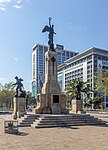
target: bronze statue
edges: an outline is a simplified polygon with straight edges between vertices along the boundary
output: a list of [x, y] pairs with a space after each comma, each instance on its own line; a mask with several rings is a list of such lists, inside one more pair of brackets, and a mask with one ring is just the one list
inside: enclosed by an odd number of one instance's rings
[[[15, 97], [25, 97], [25, 95], [26, 95], [24, 90], [23, 89], [23, 84], [21, 82], [24, 80], [20, 78], [18, 80], [18, 76], [16, 76], [15, 79], [16, 79], [16, 83], [12, 84], [17, 86], [16, 89], [16, 93]], [[20, 91], [20, 95], [19, 93]]]
[[49, 48], [51, 51], [55, 51], [54, 48], [53, 38], [54, 34], [56, 34], [54, 31], [54, 25], [51, 25], [51, 19], [53, 18], [49, 17], [49, 27], [47, 24], [42, 31], [43, 32], [49, 32], [48, 39], [49, 37], [48, 46], [49, 44]]
[[81, 98], [81, 87], [79, 83], [77, 83], [75, 90], [75, 96], [77, 100], [80, 100]]

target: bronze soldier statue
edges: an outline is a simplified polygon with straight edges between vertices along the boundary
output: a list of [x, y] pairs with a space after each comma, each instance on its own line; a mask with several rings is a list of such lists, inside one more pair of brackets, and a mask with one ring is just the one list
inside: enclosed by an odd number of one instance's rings
[[[24, 80], [20, 78], [18, 80], [18, 76], [16, 76], [15, 79], [16, 79], [16, 83], [12, 84], [15, 85], [16, 85], [16, 93], [15, 97], [25, 97], [25, 94], [26, 96], [24, 89], [23, 91], [24, 87], [23, 89], [23, 84], [21, 82]], [[20, 92], [20, 93], [19, 94], [19, 92]]]
[[81, 88], [79, 83], [77, 83], [75, 90], [75, 96], [77, 100], [80, 100], [81, 98]]

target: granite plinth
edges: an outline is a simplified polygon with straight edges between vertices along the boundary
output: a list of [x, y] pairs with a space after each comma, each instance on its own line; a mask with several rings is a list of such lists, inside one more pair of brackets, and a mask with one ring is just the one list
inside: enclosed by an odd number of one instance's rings
[[13, 117], [14, 119], [19, 118], [22, 116], [24, 116], [26, 113], [26, 98], [18, 97], [14, 97], [14, 110]]
[[77, 113], [82, 114], [80, 113], [85, 113], [82, 108], [82, 100], [79, 100], [76, 99], [72, 100], [72, 113]]

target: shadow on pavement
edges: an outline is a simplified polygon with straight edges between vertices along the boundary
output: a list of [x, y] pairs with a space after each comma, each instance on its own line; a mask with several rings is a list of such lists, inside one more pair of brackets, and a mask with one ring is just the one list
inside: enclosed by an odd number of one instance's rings
[[22, 132], [19, 132], [15, 133], [5, 133], [8, 134], [19, 136], [26, 136], [30, 134], [28, 133]]
[[80, 128], [69, 126], [65, 126], [61, 127], [58, 128], [65, 128], [74, 129], [78, 129]]
[[16, 134], [14, 135], [21, 136], [26, 136], [30, 134], [28, 133], [23, 132], [19, 132]]

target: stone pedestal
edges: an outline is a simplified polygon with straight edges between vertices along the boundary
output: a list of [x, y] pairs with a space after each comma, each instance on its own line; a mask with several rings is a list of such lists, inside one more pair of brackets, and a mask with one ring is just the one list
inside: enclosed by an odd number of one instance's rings
[[78, 100], [74, 99], [73, 101], [72, 99], [72, 113], [85, 113], [82, 108], [82, 104], [83, 106], [82, 101], [83, 100]]
[[26, 113], [26, 98], [18, 97], [14, 97], [14, 110], [13, 117], [14, 119], [19, 118], [22, 116], [24, 116]]
[[37, 106], [34, 110], [33, 108], [33, 113], [37, 113], [37, 114], [41, 113], [46, 114], [56, 114], [67, 113], [67, 112], [65, 104], [65, 95], [63, 93], [62, 94], [58, 83], [57, 72], [57, 52], [51, 51], [47, 51], [45, 54], [45, 81], [43, 85], [42, 92], [40, 95], [39, 100], [37, 104]]

